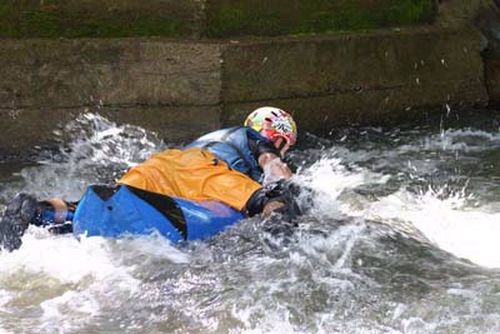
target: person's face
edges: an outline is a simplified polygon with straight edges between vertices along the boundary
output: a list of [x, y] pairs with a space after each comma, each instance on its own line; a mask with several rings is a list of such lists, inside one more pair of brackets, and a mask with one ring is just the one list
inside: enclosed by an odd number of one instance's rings
[[287, 151], [289, 150], [290, 146], [287, 141], [283, 138], [279, 137], [281, 138], [276, 139], [273, 144], [274, 144], [275, 148], [280, 151], [281, 158], [284, 158]]

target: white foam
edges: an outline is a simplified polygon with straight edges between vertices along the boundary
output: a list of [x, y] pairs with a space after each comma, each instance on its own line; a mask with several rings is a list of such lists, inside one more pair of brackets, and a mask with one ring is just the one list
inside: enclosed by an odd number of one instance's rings
[[[320, 192], [317, 201], [315, 214], [336, 216], [340, 214], [377, 220], [383, 222], [398, 221], [407, 222], [420, 231], [428, 239], [444, 250], [483, 266], [495, 268], [500, 268], [500, 244], [498, 240], [500, 236], [500, 212], [491, 210], [500, 206], [490, 203], [483, 208], [467, 206], [467, 201], [473, 197], [463, 189], [449, 195], [445, 195], [446, 186], [438, 190], [430, 189], [424, 193], [416, 194], [405, 190], [404, 186], [400, 191], [372, 202], [363, 199], [362, 205], [356, 204], [356, 199], [351, 197], [345, 198], [339, 197], [344, 191], [363, 185], [387, 182], [390, 176], [374, 173], [362, 168], [356, 168], [347, 170], [338, 158], [323, 158], [301, 173], [297, 179]], [[490, 135], [482, 132], [457, 130], [450, 133], [454, 136], [468, 135], [473, 134], [492, 140], [500, 139], [500, 135]]]
[[82, 291], [68, 291], [60, 296], [48, 300], [41, 303], [41, 307], [43, 311], [43, 315], [41, 321], [40, 330], [48, 332], [65, 332], [76, 329], [84, 325], [93, 321], [92, 317], [94, 317], [100, 314], [100, 307], [94, 295], [87, 290]]
[[0, 275], [12, 275], [21, 270], [33, 273], [43, 273], [57, 279], [62, 283], [77, 283], [90, 276], [97, 281], [114, 280], [119, 281], [121, 285], [131, 289], [139, 283], [131, 276], [130, 271], [134, 268], [128, 268], [120, 265], [105, 239], [99, 237], [83, 238], [79, 241], [71, 235], [53, 236], [47, 232], [35, 227], [31, 227], [23, 237], [23, 245], [20, 249], [10, 253], [4, 252], [0, 253]]
[[365, 184], [386, 183], [390, 176], [371, 172], [362, 168], [354, 168], [348, 171], [339, 158], [333, 158], [323, 158], [314, 163], [313, 165], [305, 170], [300, 172], [296, 177], [297, 182], [305, 184], [310, 187], [319, 192], [315, 200], [315, 214], [322, 216], [337, 216], [341, 203], [337, 201], [342, 192]]
[[440, 192], [430, 189], [425, 193], [416, 195], [407, 191], [403, 190], [379, 200], [371, 205], [369, 209], [362, 213], [368, 218], [381, 219], [386, 221], [397, 220], [409, 221], [430, 240], [442, 249], [455, 255], [469, 260], [486, 267], [500, 267], [500, 245], [498, 241], [500, 234], [500, 212], [488, 212], [479, 207], [466, 207], [465, 202], [468, 196], [460, 193], [442, 199]]
[[[256, 305], [241, 309], [233, 308], [231, 314], [244, 325], [239, 328], [230, 330], [229, 333], [263, 334], [266, 333], [288, 333], [293, 334], [306, 333], [306, 332], [298, 330], [293, 326], [290, 320], [290, 312], [284, 307], [280, 305], [276, 305], [276, 310], [263, 310], [261, 305]], [[262, 314], [263, 316], [256, 323], [255, 314]]]
[[7, 313], [9, 312], [5, 305], [13, 299], [14, 295], [12, 292], [2, 289], [0, 289], [0, 311], [3, 312]]
[[182, 264], [189, 263], [191, 259], [189, 255], [181, 251], [163, 236], [158, 233], [151, 234], [153, 235], [133, 236], [129, 238], [121, 238], [116, 241], [119, 244], [125, 244], [128, 253], [133, 253], [135, 257], [138, 254], [142, 254], [150, 257], [166, 259], [173, 263]]

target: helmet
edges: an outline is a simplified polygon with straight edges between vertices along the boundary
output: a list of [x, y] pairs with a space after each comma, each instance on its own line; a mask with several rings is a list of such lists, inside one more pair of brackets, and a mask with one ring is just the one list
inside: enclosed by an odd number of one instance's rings
[[291, 115], [285, 111], [281, 109], [273, 107], [262, 107], [253, 111], [247, 118], [244, 123], [244, 125], [252, 128], [260, 133], [272, 142], [273, 142], [279, 138], [284, 138], [288, 145], [294, 145], [297, 137], [297, 126]]

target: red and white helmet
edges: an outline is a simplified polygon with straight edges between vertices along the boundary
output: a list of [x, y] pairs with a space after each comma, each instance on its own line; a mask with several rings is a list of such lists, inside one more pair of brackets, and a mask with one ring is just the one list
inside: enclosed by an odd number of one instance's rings
[[257, 131], [272, 142], [274, 142], [279, 138], [285, 139], [286, 143], [291, 146], [295, 144], [297, 137], [297, 126], [291, 115], [287, 112], [281, 109], [273, 107], [269, 107], [262, 107], [255, 110], [248, 116], [244, 123], [244, 125], [252, 128]]

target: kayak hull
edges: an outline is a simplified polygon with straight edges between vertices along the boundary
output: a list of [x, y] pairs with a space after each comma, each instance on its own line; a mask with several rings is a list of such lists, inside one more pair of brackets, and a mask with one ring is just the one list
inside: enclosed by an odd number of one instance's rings
[[94, 186], [89, 187], [79, 202], [73, 218], [73, 234], [78, 235], [116, 237], [128, 234], [133, 235], [140, 235], [149, 234], [156, 231], [172, 241], [177, 242], [188, 240], [201, 240], [215, 235], [246, 217], [243, 214], [219, 202], [214, 201], [196, 202], [180, 198], [175, 198], [147, 192], [136, 188], [121, 185], [116, 187]]

